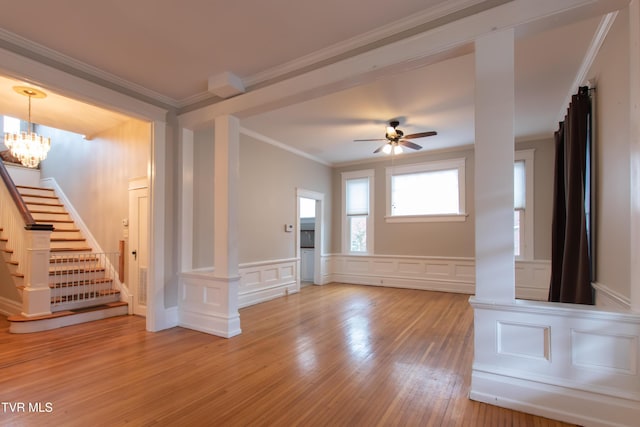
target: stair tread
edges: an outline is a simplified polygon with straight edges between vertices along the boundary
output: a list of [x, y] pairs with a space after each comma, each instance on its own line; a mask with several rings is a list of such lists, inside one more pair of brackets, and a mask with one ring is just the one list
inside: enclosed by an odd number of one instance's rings
[[30, 210], [30, 213], [40, 213], [51, 214], [64, 215], [68, 215], [68, 212], [64, 211], [57, 211], [39, 210]]
[[70, 310], [61, 311], [42, 316], [30, 317], [26, 317], [22, 315], [16, 315], [8, 316], [8, 321], [13, 322], [26, 322], [49, 319], [73, 315], [80, 314], [92, 311], [103, 310], [118, 307], [126, 306], [128, 304], [126, 302], [118, 301], [94, 306], [90, 307]]
[[25, 201], [25, 204], [28, 205], [39, 206], [58, 207], [64, 207], [64, 205], [63, 204], [55, 203], [34, 202], [32, 202], [34, 201]]
[[44, 195], [33, 193], [20, 193], [22, 197], [29, 197], [47, 199], [52, 199], [59, 200], [59, 197], [55, 196]]
[[77, 252], [81, 251], [90, 252], [92, 249], [89, 247], [80, 247], [78, 248], [52, 248], [51, 247], [50, 252]]
[[73, 220], [59, 219], [51, 219], [41, 220], [35, 219], [35, 222], [39, 224], [56, 223], [71, 223], [75, 222]]
[[78, 229], [54, 229], [53, 232], [80, 232], [80, 230]]
[[16, 185], [16, 188], [23, 189], [29, 189], [42, 190], [54, 192], [54, 189], [50, 188], [40, 187], [29, 186], [21, 185]]
[[67, 242], [82, 241], [86, 241], [86, 239], [81, 237], [77, 238], [70, 237], [66, 238], [62, 237], [56, 237], [49, 240], [52, 242]]

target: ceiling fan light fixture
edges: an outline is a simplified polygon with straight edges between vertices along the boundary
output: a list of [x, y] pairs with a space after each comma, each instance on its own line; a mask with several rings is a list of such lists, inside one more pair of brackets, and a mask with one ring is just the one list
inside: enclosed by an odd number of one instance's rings
[[387, 139], [393, 139], [397, 137], [397, 133], [395, 128], [391, 126], [388, 126], [386, 129], [386, 135], [385, 135]]
[[390, 143], [386, 143], [382, 150], [384, 154], [390, 154], [392, 151], [392, 147]]
[[395, 145], [393, 148], [393, 153], [394, 155], [401, 154], [403, 152], [403, 148], [399, 145]]
[[45, 93], [37, 89], [24, 86], [14, 86], [14, 91], [29, 98], [28, 124], [28, 128], [27, 132], [21, 132], [18, 134], [5, 133], [4, 143], [14, 157], [18, 158], [23, 166], [34, 168], [38, 166], [40, 162], [45, 159], [50, 148], [50, 138], [38, 135], [32, 131], [31, 116], [31, 97], [42, 98], [46, 97]]

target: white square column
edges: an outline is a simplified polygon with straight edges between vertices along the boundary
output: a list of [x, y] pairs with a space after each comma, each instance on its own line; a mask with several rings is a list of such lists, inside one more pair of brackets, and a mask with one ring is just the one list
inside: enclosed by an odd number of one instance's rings
[[214, 266], [212, 291], [219, 300], [220, 308], [225, 312], [218, 315], [226, 326], [224, 336], [230, 337], [241, 333], [238, 307], [238, 296], [239, 274], [238, 223], [239, 155], [239, 119], [229, 115], [215, 117], [214, 131]]
[[640, 116], [640, 61], [640, 0], [631, 0], [629, 7], [629, 16], [630, 50], [629, 54], [630, 66], [630, 79], [629, 83], [630, 99], [630, 195], [630, 231], [631, 235], [630, 252], [630, 298], [632, 311], [640, 313], [640, 242], [638, 238], [640, 231]]
[[215, 276], [221, 278], [235, 278], [239, 276], [238, 265], [238, 226], [237, 222], [239, 170], [239, 121], [235, 116], [225, 115], [215, 118], [214, 163], [214, 258]]
[[491, 300], [505, 302], [515, 300], [514, 215], [514, 115], [515, 93], [514, 84], [514, 29], [493, 32], [476, 40], [475, 46], [476, 76], [475, 91], [475, 220], [476, 298], [484, 300]]

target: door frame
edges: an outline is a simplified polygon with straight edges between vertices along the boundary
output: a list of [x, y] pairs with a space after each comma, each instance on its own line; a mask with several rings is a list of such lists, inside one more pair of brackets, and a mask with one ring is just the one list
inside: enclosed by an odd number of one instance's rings
[[[138, 296], [138, 289], [134, 287], [132, 281], [130, 280], [134, 273], [131, 268], [131, 252], [130, 242], [132, 218], [130, 217], [131, 209], [131, 191], [146, 189], [147, 191], [147, 203], [150, 199], [148, 177], [142, 177], [129, 179], [128, 190], [128, 198], [129, 202], [128, 207], [127, 247], [126, 249], [127, 255], [127, 260], [129, 260], [127, 271], [127, 278], [128, 286], [131, 297], [130, 306], [134, 314], [141, 314], [135, 312], [135, 300]], [[142, 316], [146, 317], [149, 313], [149, 271], [151, 268], [150, 247], [149, 245], [151, 213], [149, 209], [146, 220], [147, 234], [147, 255], [148, 259], [147, 272], [147, 300], [145, 306], [145, 314]]]
[[314, 235], [314, 270], [313, 285], [323, 285], [324, 269], [322, 262], [322, 255], [324, 252], [324, 193], [298, 188], [296, 190], [296, 218], [295, 237], [294, 241], [295, 247], [295, 256], [297, 260], [296, 277], [298, 288], [301, 284], [300, 265], [301, 256], [300, 243], [300, 198], [314, 199], [316, 202], [315, 230]]

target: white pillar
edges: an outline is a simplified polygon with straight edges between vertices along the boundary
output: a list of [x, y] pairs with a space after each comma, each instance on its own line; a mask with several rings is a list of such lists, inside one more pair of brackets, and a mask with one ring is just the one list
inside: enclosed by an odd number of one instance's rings
[[26, 317], [33, 317], [51, 314], [51, 291], [49, 285], [50, 243], [51, 230], [25, 230], [27, 256], [24, 271], [24, 285], [22, 303], [22, 315]]
[[515, 299], [514, 226], [513, 202], [514, 196], [513, 170], [514, 156], [514, 29], [493, 32], [476, 40], [475, 47], [476, 74], [475, 105], [475, 211], [476, 219], [475, 232], [476, 294], [477, 299], [500, 301], [511, 301]]
[[225, 307], [226, 331], [224, 335], [228, 337], [241, 333], [238, 309], [238, 290], [239, 278], [238, 255], [238, 195], [239, 173], [239, 121], [235, 116], [224, 115], [215, 118], [214, 165], [214, 276], [215, 287], [221, 291], [221, 301]]
[[191, 129], [182, 128], [180, 137], [181, 155], [181, 197], [180, 222], [181, 226], [180, 237], [180, 250], [181, 264], [180, 271], [184, 272], [193, 270], [193, 237], [194, 217], [193, 213], [194, 209], [194, 133]]
[[640, 186], [640, 82], [640, 1], [632, 0], [629, 5], [630, 65], [630, 79], [629, 83], [630, 97], [630, 198], [630, 232], [631, 236], [630, 259], [630, 298], [632, 311], [640, 312], [640, 196], [639, 192]]

